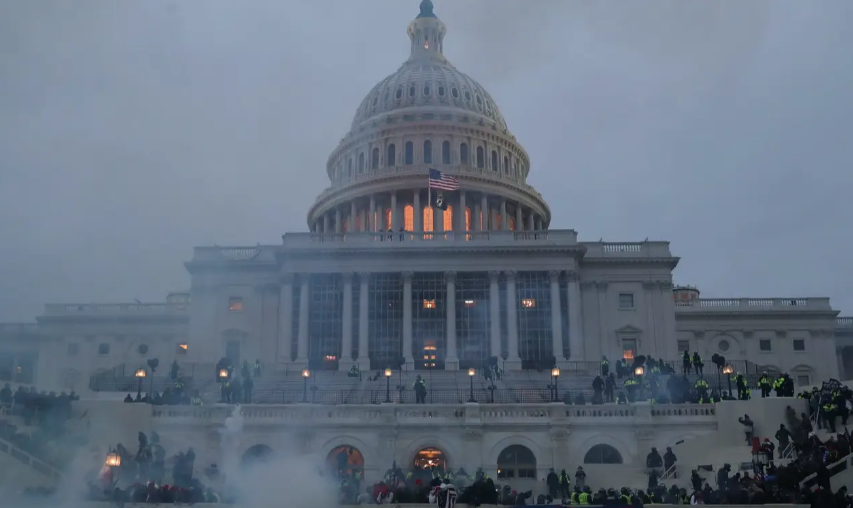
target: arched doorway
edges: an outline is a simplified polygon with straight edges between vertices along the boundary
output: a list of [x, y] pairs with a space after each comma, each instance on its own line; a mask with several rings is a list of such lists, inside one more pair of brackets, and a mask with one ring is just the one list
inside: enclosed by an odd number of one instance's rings
[[241, 459], [241, 463], [244, 467], [257, 465], [267, 463], [271, 460], [274, 454], [272, 449], [268, 446], [263, 444], [259, 444], [251, 447], [245, 451]]
[[364, 458], [360, 451], [354, 447], [346, 445], [342, 445], [331, 450], [327, 456], [325, 461], [327, 474], [339, 479], [346, 477], [352, 478], [357, 471], [361, 477], [364, 469]]
[[612, 446], [605, 444], [599, 444], [592, 447], [586, 454], [584, 458], [584, 464], [623, 464], [623, 459], [620, 453]]
[[415, 471], [433, 471], [442, 474], [450, 469], [450, 467], [443, 452], [435, 447], [430, 447], [420, 450], [415, 456], [413, 464]]
[[536, 479], [536, 459], [532, 451], [527, 447], [520, 445], [512, 445], [505, 448], [499, 455], [497, 460], [498, 474], [498, 479]]

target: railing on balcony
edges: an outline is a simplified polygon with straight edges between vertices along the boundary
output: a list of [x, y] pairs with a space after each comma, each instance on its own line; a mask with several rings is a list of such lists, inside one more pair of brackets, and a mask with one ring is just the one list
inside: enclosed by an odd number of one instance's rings
[[0, 323], [0, 333], [34, 333], [38, 331], [38, 323]]
[[842, 326], [853, 326], [853, 317], [838, 317], [837, 320], [837, 325]]
[[715, 310], [726, 311], [751, 311], [776, 310], [781, 311], [832, 310], [828, 298], [748, 298], [720, 299], [716, 298], [706, 299], [701, 298], [693, 300], [678, 300], [674, 302], [678, 311], [711, 311]]
[[44, 315], [49, 316], [101, 315], [187, 315], [189, 307], [187, 303], [120, 303], [116, 304], [46, 304]]

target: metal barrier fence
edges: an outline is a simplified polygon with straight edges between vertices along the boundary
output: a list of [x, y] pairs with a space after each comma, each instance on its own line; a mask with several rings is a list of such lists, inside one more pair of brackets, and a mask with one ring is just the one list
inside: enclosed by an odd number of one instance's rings
[[[252, 402], [256, 404], [277, 404], [306, 403], [338, 405], [343, 404], [371, 404], [392, 403], [413, 404], [417, 403], [415, 391], [409, 390], [365, 390], [351, 391], [329, 390], [309, 390], [255, 390], [252, 394]], [[470, 389], [438, 390], [428, 390], [424, 402], [428, 404], [457, 404], [469, 402], [504, 404], [529, 404], [554, 402], [552, 389], [473, 389], [473, 395]], [[569, 390], [573, 399], [582, 392], [587, 401], [592, 400], [593, 390]], [[563, 391], [558, 400], [562, 400]]]

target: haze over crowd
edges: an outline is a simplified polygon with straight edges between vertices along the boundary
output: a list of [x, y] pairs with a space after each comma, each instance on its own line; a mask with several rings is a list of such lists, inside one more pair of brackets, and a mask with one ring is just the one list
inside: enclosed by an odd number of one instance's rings
[[[190, 285], [182, 263], [191, 257], [193, 245], [279, 243], [282, 232], [305, 232], [307, 207], [329, 183], [324, 171], [327, 156], [347, 130], [359, 103], [375, 83], [396, 69], [408, 54], [407, 23], [418, 13], [418, 0], [167, 1], [49, 0], [35, 2], [0, 0], [0, 239], [0, 321], [29, 321], [49, 302], [161, 301], [167, 292]], [[683, 258], [675, 273], [676, 283], [698, 285], [704, 297], [830, 296], [843, 315], [852, 315], [853, 246], [846, 223], [853, 214], [849, 190], [853, 184], [853, 67], [846, 64], [853, 37], [847, 22], [853, 15], [853, 3], [796, 1], [599, 3], [562, 0], [434, 0], [436, 12], [449, 28], [444, 47], [449, 60], [488, 89], [533, 162], [530, 181], [552, 206], [552, 228], [576, 228], [584, 241], [670, 240], [673, 253]]]

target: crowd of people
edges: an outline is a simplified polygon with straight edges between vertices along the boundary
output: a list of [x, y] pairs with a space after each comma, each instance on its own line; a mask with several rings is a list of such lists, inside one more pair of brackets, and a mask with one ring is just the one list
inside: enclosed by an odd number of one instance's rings
[[[82, 444], [86, 437], [67, 432], [66, 424], [71, 417], [72, 412], [71, 403], [79, 398], [75, 392], [61, 393], [38, 391], [33, 387], [18, 386], [15, 390], [7, 382], [0, 390], [0, 408], [3, 412], [0, 416], [0, 438], [51, 466], [60, 469], [68, 464], [73, 458], [73, 449]], [[20, 428], [6, 416], [17, 416], [23, 420], [24, 428]]]

